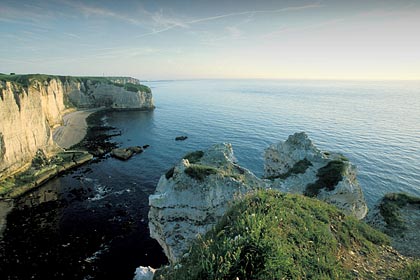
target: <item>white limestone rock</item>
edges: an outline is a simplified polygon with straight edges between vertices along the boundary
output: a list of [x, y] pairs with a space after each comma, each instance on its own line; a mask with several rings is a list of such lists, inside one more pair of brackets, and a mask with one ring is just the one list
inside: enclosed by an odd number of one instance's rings
[[[356, 168], [340, 154], [321, 153], [303, 132], [290, 136], [287, 140], [276, 145], [271, 145], [266, 151], [266, 162], [265, 166], [266, 176], [271, 179], [260, 179], [250, 172], [236, 164], [230, 144], [221, 144], [213, 146], [199, 157], [199, 153], [181, 160], [175, 167], [160, 178], [158, 185], [154, 194], [149, 197], [149, 225], [151, 237], [157, 240], [163, 249], [171, 264], [175, 264], [189, 248], [195, 238], [199, 235], [203, 235], [214, 226], [227, 210], [235, 198], [258, 188], [274, 188], [285, 192], [298, 193], [305, 193], [307, 186], [317, 181], [319, 170], [331, 163], [340, 162], [342, 169], [338, 182], [328, 191], [321, 189], [316, 198], [320, 199], [335, 205], [347, 213], [361, 219], [366, 215], [367, 207], [360, 187], [356, 179]], [[190, 172], [198, 167], [205, 170], [200, 172]]]
[[[271, 178], [271, 187], [286, 192], [295, 193], [308, 194], [307, 185], [315, 183], [318, 179], [318, 171], [330, 163], [338, 162], [343, 165], [341, 175], [341, 179], [328, 189], [323, 187], [315, 197], [319, 199], [334, 205], [346, 213], [354, 216], [359, 219], [365, 218], [368, 209], [361, 188], [356, 177], [357, 172], [356, 167], [347, 160], [343, 155], [336, 153], [322, 152], [314, 146], [312, 142], [304, 132], [290, 135], [287, 140], [272, 145], [265, 150], [265, 178]], [[300, 163], [307, 168], [295, 168]]]
[[132, 279], [135, 280], [153, 280], [154, 275], [156, 270], [150, 267], [151, 266], [145, 267], [141, 266], [136, 269], [134, 278]]
[[[190, 163], [188, 159], [183, 159], [173, 168], [173, 174], [169, 172], [160, 178], [155, 194], [149, 196], [149, 225], [151, 236], [159, 242], [171, 263], [176, 263], [187, 250], [193, 240], [199, 235], [203, 235], [216, 224], [226, 211], [235, 197], [257, 188], [264, 186], [264, 182], [256, 177], [249, 171], [235, 164], [231, 144], [218, 144], [205, 151], [202, 157], [196, 162]], [[201, 179], [186, 174], [194, 168], [208, 168], [212, 170], [211, 174], [205, 176]]]

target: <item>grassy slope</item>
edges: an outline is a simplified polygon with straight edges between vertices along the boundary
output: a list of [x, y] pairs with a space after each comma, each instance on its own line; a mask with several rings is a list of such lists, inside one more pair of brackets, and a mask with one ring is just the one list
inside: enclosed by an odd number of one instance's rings
[[63, 76], [40, 74], [34, 74], [12, 75], [0, 74], [0, 81], [11, 81], [16, 83], [24, 87], [28, 87], [33, 79], [43, 82], [44, 81], [48, 82], [52, 79], [57, 78], [63, 82], [67, 80], [68, 81], [87, 82], [85, 81], [89, 80], [93, 83], [101, 83], [112, 84], [118, 86], [123, 87], [127, 90], [136, 92], [139, 91], [146, 92], [150, 93], [151, 92], [150, 88], [144, 85], [128, 83], [124, 85], [118, 84], [119, 83], [114, 83], [110, 80], [105, 77], [73, 76]]
[[235, 204], [214, 229], [195, 243], [187, 256], [177, 265], [177, 269], [170, 268], [162, 269], [154, 279], [238, 279], [292, 279], [346, 279], [363, 278], [372, 279], [391, 277], [388, 279], [411, 278], [402, 274], [408, 271], [415, 277], [419, 276], [419, 262], [413, 263], [409, 269], [399, 270], [404, 264], [386, 245], [390, 243], [386, 235], [351, 217], [346, 216], [336, 208], [320, 201], [299, 195], [283, 194], [276, 191], [259, 191], [253, 194], [245, 196], [241, 201]]

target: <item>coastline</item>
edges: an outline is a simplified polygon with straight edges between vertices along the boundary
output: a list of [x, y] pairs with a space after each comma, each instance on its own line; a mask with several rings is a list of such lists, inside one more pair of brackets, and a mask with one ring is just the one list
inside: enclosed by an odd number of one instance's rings
[[63, 116], [63, 126], [58, 127], [54, 129], [53, 134], [53, 141], [59, 146], [64, 149], [68, 149], [77, 144], [81, 142], [85, 137], [87, 133], [88, 126], [87, 119], [90, 115], [104, 109], [102, 108], [96, 108], [92, 109], [84, 110], [79, 110], [68, 113]]
[[14, 199], [19, 197], [27, 192], [36, 188], [53, 178], [72, 168], [77, 167], [93, 159], [93, 155], [86, 151], [81, 150], [77, 148], [70, 149], [81, 142], [86, 136], [88, 132], [88, 127], [87, 118], [94, 113], [102, 110], [105, 108], [96, 108], [92, 109], [71, 111], [63, 116], [63, 125], [54, 129], [52, 135], [54, 142], [60, 149], [52, 155], [49, 160], [40, 159], [44, 162], [39, 166], [33, 166], [29, 165], [26, 169], [0, 182], [0, 200]]

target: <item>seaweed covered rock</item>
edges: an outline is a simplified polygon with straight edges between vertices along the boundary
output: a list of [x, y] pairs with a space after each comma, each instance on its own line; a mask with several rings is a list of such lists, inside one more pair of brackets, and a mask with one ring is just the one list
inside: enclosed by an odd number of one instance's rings
[[392, 245], [395, 248], [401, 253], [409, 256], [420, 257], [420, 244], [419, 239], [420, 219], [420, 197], [416, 197], [403, 193], [389, 193], [384, 196], [369, 214], [366, 219], [368, 223], [377, 229], [387, 234], [391, 237]]
[[151, 236], [159, 242], [171, 263], [178, 261], [182, 255], [186, 252], [194, 239], [199, 235], [203, 235], [216, 224], [218, 220], [222, 217], [235, 197], [263, 186], [263, 182], [250, 172], [234, 163], [233, 151], [230, 144], [219, 144], [213, 146], [205, 152], [199, 151], [188, 154], [173, 168], [160, 178], [158, 185], [154, 194], [149, 197], [149, 224]]
[[342, 155], [337, 153], [323, 152], [316, 147], [304, 132], [291, 134], [286, 141], [273, 144], [265, 150], [265, 178], [271, 180], [271, 187], [286, 192], [303, 194], [307, 196], [314, 197], [332, 204], [343, 210], [346, 213], [361, 219], [365, 217], [368, 209], [360, 186], [356, 178], [357, 172], [356, 167], [352, 164]]

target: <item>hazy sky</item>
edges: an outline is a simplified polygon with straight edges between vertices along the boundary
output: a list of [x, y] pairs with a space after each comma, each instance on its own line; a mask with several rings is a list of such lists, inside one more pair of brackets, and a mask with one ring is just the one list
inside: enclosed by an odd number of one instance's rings
[[375, 0], [331, 1], [327, 0], [287, 1], [240, 0], [208, 1], [157, 0], [149, 1], [122, 0], [116, 1], [92, 1], [50, 0], [40, 1], [0, 0], [0, 73], [45, 73], [71, 75], [128, 75], [143, 79], [228, 78], [291, 78], [332, 79], [420, 79], [420, 0]]

